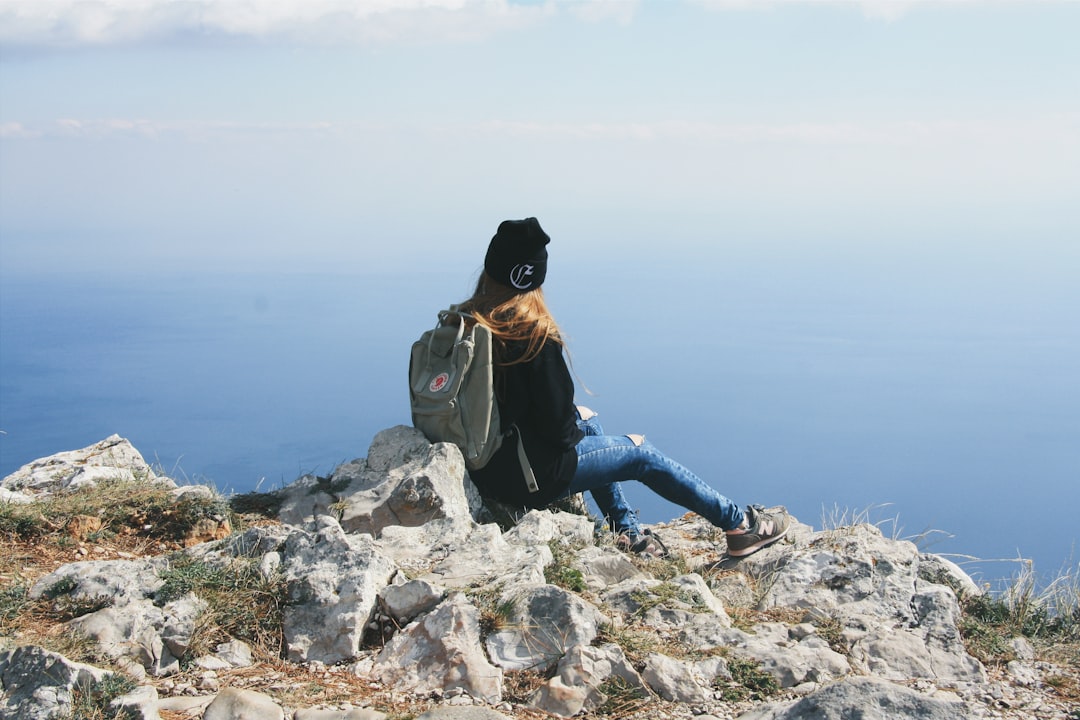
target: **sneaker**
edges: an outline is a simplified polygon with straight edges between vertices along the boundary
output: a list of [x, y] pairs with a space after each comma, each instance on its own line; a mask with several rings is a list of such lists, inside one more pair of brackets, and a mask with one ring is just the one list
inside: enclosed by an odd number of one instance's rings
[[649, 558], [663, 559], [669, 557], [669, 551], [657, 535], [648, 529], [643, 529], [641, 534], [631, 533], [621, 533], [616, 540], [616, 545], [620, 550]]
[[742, 557], [747, 556], [781, 539], [789, 529], [790, 519], [786, 511], [768, 512], [760, 505], [752, 505], [747, 508], [745, 520], [746, 528], [726, 533], [727, 555], [734, 557]]

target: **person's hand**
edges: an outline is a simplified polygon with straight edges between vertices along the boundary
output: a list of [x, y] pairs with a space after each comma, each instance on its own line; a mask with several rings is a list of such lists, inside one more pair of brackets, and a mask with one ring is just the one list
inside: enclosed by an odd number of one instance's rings
[[598, 414], [589, 408], [584, 406], [579, 405], [575, 407], [582, 421], [587, 421]]

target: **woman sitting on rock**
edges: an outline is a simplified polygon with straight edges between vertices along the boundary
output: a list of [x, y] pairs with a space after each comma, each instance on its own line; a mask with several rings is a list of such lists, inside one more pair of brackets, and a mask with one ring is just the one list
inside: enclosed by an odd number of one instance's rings
[[539, 489], [529, 491], [518, 455], [518, 438], [508, 437], [488, 464], [469, 475], [484, 495], [517, 506], [540, 508], [569, 495], [589, 491], [612, 529], [621, 548], [645, 555], [664, 556], [667, 551], [655, 534], [641, 528], [618, 483], [635, 479], [669, 501], [693, 511], [725, 531], [729, 556], [744, 557], [782, 538], [790, 525], [785, 512], [768, 512], [759, 506], [749, 506], [745, 512], [681, 465], [664, 455], [641, 435], [605, 435], [592, 410], [575, 406], [573, 381], [563, 356], [563, 342], [557, 324], [547, 308], [541, 287], [546, 275], [549, 238], [535, 218], [502, 221], [489, 245], [474, 295], [460, 308], [492, 331], [495, 372], [495, 387], [503, 431], [514, 427], [519, 432]]

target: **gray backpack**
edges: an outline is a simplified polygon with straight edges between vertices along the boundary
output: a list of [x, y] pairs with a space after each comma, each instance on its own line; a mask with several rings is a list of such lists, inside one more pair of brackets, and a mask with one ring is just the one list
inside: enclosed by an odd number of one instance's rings
[[[461, 450], [468, 470], [476, 470], [484, 467], [500, 447], [503, 439], [493, 380], [492, 341], [490, 330], [480, 323], [473, 322], [471, 327], [466, 327], [471, 316], [459, 310], [457, 305], [440, 313], [438, 324], [412, 344], [409, 374], [412, 423], [432, 442], [451, 442]], [[538, 488], [520, 438], [520, 432], [518, 436], [518, 453], [530, 492], [536, 492]]]

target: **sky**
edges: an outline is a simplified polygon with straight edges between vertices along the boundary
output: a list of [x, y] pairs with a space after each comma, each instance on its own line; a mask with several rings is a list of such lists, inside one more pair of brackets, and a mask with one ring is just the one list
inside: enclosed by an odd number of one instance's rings
[[536, 215], [576, 262], [626, 256], [717, 260], [742, 252], [925, 260], [944, 255], [963, 257], [975, 244], [1007, 264], [1037, 255], [1076, 262], [1080, 207], [1080, 2], [733, 1], [287, 0], [0, 0], [0, 272], [333, 271], [436, 270], [461, 247], [481, 249], [500, 218]]

